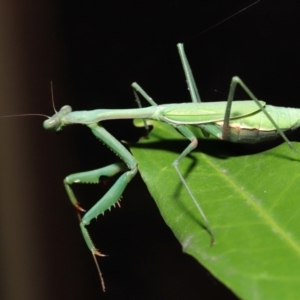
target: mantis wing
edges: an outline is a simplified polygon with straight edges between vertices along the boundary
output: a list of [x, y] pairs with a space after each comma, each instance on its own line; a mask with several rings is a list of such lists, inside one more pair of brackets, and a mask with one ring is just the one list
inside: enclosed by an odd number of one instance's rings
[[[160, 113], [163, 115], [163, 119], [173, 123], [184, 124], [202, 124], [215, 122], [224, 120], [224, 116], [226, 108], [228, 101], [223, 101], [221, 102], [213, 102], [189, 103], [162, 105], [166, 108]], [[256, 103], [252, 100], [248, 100], [246, 101], [233, 101], [230, 115], [232, 119], [250, 115], [260, 111], [260, 109]], [[261, 101], [259, 102], [265, 107], [265, 102]]]

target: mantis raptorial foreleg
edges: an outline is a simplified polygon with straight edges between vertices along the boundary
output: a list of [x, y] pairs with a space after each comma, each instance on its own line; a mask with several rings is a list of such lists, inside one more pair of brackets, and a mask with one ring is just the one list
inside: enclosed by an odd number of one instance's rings
[[111, 177], [121, 172], [128, 170], [128, 169], [124, 163], [120, 162], [120, 163], [111, 164], [111, 165], [101, 168], [89, 171], [72, 174], [68, 176], [64, 179], [64, 185], [67, 193], [71, 202], [75, 207], [77, 209], [84, 212], [85, 210], [81, 208], [71, 187], [72, 184], [96, 183], [99, 183], [101, 177], [103, 176], [107, 177]]
[[87, 126], [89, 126], [95, 136], [102, 141], [119, 156], [123, 159], [124, 163], [117, 163], [101, 168], [93, 170], [69, 175], [64, 179], [64, 185], [71, 202], [79, 211], [86, 211], [80, 207], [71, 186], [73, 183], [98, 183], [101, 177], [104, 176], [111, 177], [121, 172], [125, 172], [118, 179], [105, 195], [90, 209], [85, 213], [80, 222], [80, 226], [83, 237], [94, 258], [102, 284], [103, 290], [105, 290], [105, 287], [101, 272], [97, 262], [95, 256], [104, 256], [94, 245], [90, 236], [86, 228], [86, 226], [90, 224], [91, 220], [104, 213], [108, 209], [116, 204], [121, 197], [123, 192], [127, 185], [135, 175], [137, 172], [137, 164], [135, 160], [128, 150], [116, 139], [102, 127], [96, 124], [92, 124]]

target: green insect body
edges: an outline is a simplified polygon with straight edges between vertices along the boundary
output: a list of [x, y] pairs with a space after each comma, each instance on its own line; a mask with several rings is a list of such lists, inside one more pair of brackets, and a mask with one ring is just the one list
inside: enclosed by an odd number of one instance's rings
[[[244, 143], [253, 144], [276, 139], [279, 135], [277, 129], [261, 110], [255, 113], [244, 117], [231, 120], [229, 126], [230, 128], [228, 140], [232, 142], [239, 143]], [[300, 127], [300, 109], [292, 108], [281, 107], [277, 107], [270, 105], [266, 105], [265, 108], [267, 112], [271, 115], [273, 119], [282, 132], [292, 131]], [[217, 122], [216, 125], [221, 127], [223, 126], [223, 122]]]
[[[167, 123], [172, 126], [191, 142], [188, 145], [173, 163], [175, 169], [182, 183], [185, 187], [191, 199], [202, 218], [204, 225], [211, 237], [211, 244], [214, 244], [214, 234], [210, 224], [198, 201], [194, 196], [186, 181], [180, 172], [179, 167], [180, 161], [196, 148], [198, 142], [195, 136], [186, 125], [197, 126], [207, 137], [211, 135], [223, 140], [227, 140], [237, 143], [256, 143], [272, 139], [281, 136], [289, 145], [293, 149], [297, 151], [285, 136], [284, 131], [294, 129], [300, 126], [300, 109], [277, 107], [268, 105], [263, 101], [259, 101], [239, 77], [233, 77], [231, 83], [227, 101], [217, 102], [201, 102], [199, 94], [182, 44], [177, 44], [192, 101], [188, 103], [157, 105], [151, 97], [136, 83], [132, 84], [133, 89], [139, 108], [135, 109], [101, 109], [90, 111], [78, 111], [72, 112], [71, 106], [64, 106], [60, 111], [44, 122], [44, 128], [48, 130], [59, 131], [62, 127], [74, 124], [80, 124], [88, 126], [94, 135], [111, 149], [121, 158], [123, 162], [112, 164], [108, 166], [93, 170], [69, 175], [64, 180], [65, 189], [71, 202], [78, 211], [85, 212], [80, 223], [80, 227], [85, 241], [93, 256], [102, 282], [103, 290], [105, 290], [104, 282], [95, 255], [104, 256], [95, 247], [90, 237], [86, 227], [94, 218], [103, 213], [112, 206], [116, 205], [127, 185], [137, 173], [138, 167], [136, 160], [128, 150], [99, 123], [103, 121], [118, 119], [132, 119], [137, 118], [155, 120]], [[100, 181], [102, 176], [110, 177], [119, 173], [123, 173], [105, 195], [87, 212], [79, 205], [71, 185], [78, 183], [96, 183]], [[251, 100], [241, 101], [233, 101], [237, 84], [241, 86], [249, 96]], [[142, 108], [138, 94], [143, 96], [150, 106]]]

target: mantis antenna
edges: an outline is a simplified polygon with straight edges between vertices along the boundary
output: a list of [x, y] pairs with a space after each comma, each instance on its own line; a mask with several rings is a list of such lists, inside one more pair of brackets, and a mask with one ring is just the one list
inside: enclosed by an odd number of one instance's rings
[[225, 22], [239, 14], [248, 9], [259, 2], [261, 1], [259, 0], [256, 1], [249, 5], [236, 12], [228, 17], [227, 17], [201, 32], [190, 39], [186, 41], [185, 40], [185, 44], [190, 41], [199, 36], [207, 32], [216, 27], [224, 22]]

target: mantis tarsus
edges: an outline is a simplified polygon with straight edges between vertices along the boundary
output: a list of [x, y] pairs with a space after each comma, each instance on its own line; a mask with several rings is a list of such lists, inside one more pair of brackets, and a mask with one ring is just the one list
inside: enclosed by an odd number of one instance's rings
[[[197, 126], [207, 137], [211, 135], [221, 139], [239, 143], [257, 143], [281, 136], [292, 149], [296, 150], [284, 134], [286, 130], [294, 129], [300, 126], [300, 109], [270, 106], [263, 101], [259, 101], [239, 77], [233, 77], [231, 83], [227, 101], [202, 103], [182, 44], [178, 44], [178, 48], [192, 102], [188, 103], [159, 105], [136, 83], [132, 84], [133, 89], [139, 108], [133, 109], [99, 109], [91, 111], [72, 111], [71, 106], [65, 106], [44, 122], [44, 128], [48, 130], [59, 131], [65, 126], [75, 124], [82, 124], [88, 126], [96, 137], [106, 144], [109, 148], [124, 161], [94, 170], [69, 175], [64, 180], [64, 186], [71, 202], [79, 212], [85, 212], [80, 222], [80, 227], [85, 241], [95, 260], [104, 290], [105, 288], [102, 276], [95, 256], [104, 256], [94, 245], [85, 227], [95, 218], [117, 203], [127, 185], [137, 173], [138, 167], [136, 160], [126, 148], [100, 124], [101, 121], [119, 119], [132, 119], [136, 118], [157, 120], [171, 125], [191, 142], [173, 163], [175, 169], [181, 181], [202, 218], [204, 225], [211, 237], [211, 244], [214, 244], [214, 234], [208, 219], [179, 170], [180, 161], [196, 148], [198, 143], [197, 139], [186, 125]], [[71, 187], [75, 183], [98, 183], [102, 176], [113, 176], [123, 171], [123, 173], [105, 195], [87, 212], [80, 206]], [[244, 101], [233, 101], [237, 84], [241, 86], [251, 99]], [[143, 109], [139, 98], [139, 93], [151, 105]]]

